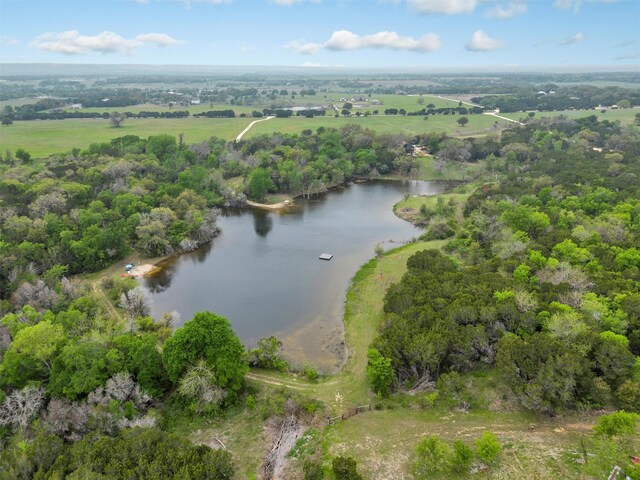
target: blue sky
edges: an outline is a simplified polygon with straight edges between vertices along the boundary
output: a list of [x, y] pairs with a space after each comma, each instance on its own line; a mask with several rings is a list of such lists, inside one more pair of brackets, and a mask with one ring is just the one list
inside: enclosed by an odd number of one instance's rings
[[105, 63], [147, 64], [340, 66], [355, 67], [455, 67], [565, 65], [640, 65], [640, 0], [385, 0], [313, 0], [0, 0], [0, 62]]

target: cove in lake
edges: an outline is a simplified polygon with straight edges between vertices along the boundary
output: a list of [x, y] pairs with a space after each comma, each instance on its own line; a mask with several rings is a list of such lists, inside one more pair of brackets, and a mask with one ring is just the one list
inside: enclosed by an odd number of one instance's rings
[[[418, 228], [394, 216], [391, 207], [405, 195], [431, 195], [445, 192], [449, 184], [445, 182], [401, 181], [373, 181], [339, 187], [323, 195], [309, 199], [297, 199], [295, 206], [282, 212], [255, 210], [227, 211], [217, 219], [222, 231], [211, 243], [196, 251], [167, 260], [159, 273], [143, 280], [153, 295], [153, 316], [160, 317], [163, 312], [178, 310], [184, 322], [200, 311], [209, 310], [228, 318], [239, 336], [249, 348], [261, 338], [273, 335], [282, 340], [286, 356], [298, 364], [309, 363], [322, 372], [327, 373], [341, 367], [344, 356], [342, 316], [346, 290], [351, 279], [361, 265], [374, 256], [374, 246], [383, 241], [385, 248], [397, 246], [422, 232]], [[335, 255], [331, 261], [318, 260], [322, 252]]]

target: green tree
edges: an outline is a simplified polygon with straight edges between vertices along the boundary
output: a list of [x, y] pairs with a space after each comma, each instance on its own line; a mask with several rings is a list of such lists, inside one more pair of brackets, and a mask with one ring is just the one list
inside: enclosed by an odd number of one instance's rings
[[25, 150], [21, 148], [20, 148], [15, 151], [15, 157], [20, 160], [24, 163], [26, 164], [30, 163], [31, 159], [31, 155]]
[[52, 324], [49, 320], [44, 320], [33, 326], [22, 328], [15, 336], [6, 353], [0, 366], [0, 376], [2, 384], [7, 384], [17, 387], [22, 387], [30, 380], [41, 380], [48, 377], [51, 371], [53, 358], [66, 339], [66, 336], [61, 325]]
[[158, 335], [151, 333], [144, 333], [140, 334], [127, 334], [118, 336], [113, 339], [113, 345], [123, 354], [123, 369], [135, 376], [136, 380], [144, 390], [154, 397], [160, 397], [166, 390], [169, 384], [168, 377], [163, 365], [161, 353], [158, 350]]
[[150, 136], [147, 141], [146, 146], [146, 152], [155, 155], [160, 162], [166, 162], [174, 157], [177, 152], [177, 143], [175, 137], [163, 134], [162, 135]]
[[56, 478], [109, 478], [119, 480], [138, 478], [160, 479], [165, 478], [181, 478], [193, 480], [230, 480], [233, 476], [233, 465], [229, 453], [224, 450], [215, 450], [202, 445], [193, 445], [188, 439], [175, 435], [171, 435], [156, 429], [142, 429], [138, 428], [124, 431], [116, 437], [97, 435], [89, 435], [70, 447], [70, 454], [59, 464], [67, 464]]
[[462, 116], [457, 119], [457, 123], [462, 127], [464, 127], [469, 121], [468, 117], [464, 116]]
[[259, 202], [264, 201], [267, 193], [275, 189], [275, 185], [273, 183], [267, 170], [263, 168], [256, 168], [250, 173], [248, 181], [248, 191], [249, 197]]
[[595, 365], [595, 371], [614, 389], [631, 376], [636, 357], [629, 350], [629, 340], [624, 336], [607, 331], [600, 334], [593, 353]]
[[496, 358], [497, 364], [504, 374], [506, 382], [523, 406], [534, 411], [551, 412], [566, 405], [574, 399], [577, 383], [587, 368], [588, 362], [583, 353], [574, 349], [561, 340], [547, 333], [536, 333], [524, 339], [510, 333], [500, 339]]
[[489, 431], [484, 431], [479, 439], [477, 439], [475, 443], [476, 447], [476, 454], [478, 458], [487, 464], [493, 463], [500, 452], [502, 448], [496, 435]]
[[216, 377], [218, 386], [232, 393], [236, 392], [242, 387], [244, 375], [248, 370], [243, 347], [239, 339], [233, 330], [229, 321], [225, 318], [207, 311], [198, 313], [182, 327], [176, 330], [172, 336], [165, 343], [162, 355], [163, 360], [170, 379], [173, 383], [177, 383], [190, 366], [195, 365], [199, 360], [204, 359]]
[[377, 395], [385, 396], [389, 393], [395, 381], [395, 373], [391, 364], [391, 359], [384, 357], [376, 348], [370, 348], [367, 355], [368, 359], [367, 370], [367, 375], [372, 389]]
[[624, 410], [632, 412], [640, 413], [640, 382], [632, 380], [627, 380], [617, 389], [615, 394], [617, 406]]
[[256, 349], [251, 350], [248, 355], [248, 359], [249, 365], [254, 367], [284, 371], [288, 368], [288, 364], [280, 357], [279, 352], [282, 346], [282, 342], [272, 336], [270, 337], [259, 340]]
[[106, 382], [113, 374], [122, 371], [122, 354], [115, 349], [109, 349], [100, 343], [91, 341], [66, 345], [53, 362], [48, 389], [51, 394], [56, 396], [63, 395], [73, 400], [91, 392]]

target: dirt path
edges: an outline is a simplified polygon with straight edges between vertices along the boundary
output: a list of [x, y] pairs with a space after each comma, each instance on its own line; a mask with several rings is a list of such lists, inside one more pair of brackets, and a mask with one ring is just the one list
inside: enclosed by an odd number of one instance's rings
[[106, 309], [112, 317], [117, 319], [123, 322], [123, 317], [119, 314], [105, 294], [103, 290], [100, 288], [96, 282], [92, 283], [92, 288], [98, 296]]
[[252, 122], [236, 137], [235, 142], [240, 141], [244, 134], [245, 134], [257, 123], [270, 120], [276, 117], [274, 116], [269, 116], [262, 119], [256, 120]]
[[457, 99], [445, 97], [439, 95], [434, 97], [445, 100], [457, 102], [467, 105], [477, 107], [481, 107], [481, 105], [476, 104], [464, 101]]
[[487, 115], [502, 119], [510, 122], [519, 124], [520, 125], [524, 125], [524, 123], [499, 115], [494, 112], [484, 112], [484, 115]]

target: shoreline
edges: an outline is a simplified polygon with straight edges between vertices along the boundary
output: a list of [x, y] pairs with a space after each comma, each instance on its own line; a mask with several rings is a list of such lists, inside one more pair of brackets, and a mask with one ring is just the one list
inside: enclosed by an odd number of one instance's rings
[[266, 204], [250, 201], [252, 200], [247, 200], [246, 203], [250, 207], [262, 209], [274, 211], [285, 209], [290, 207], [294, 205], [293, 199], [288, 200], [290, 199], [280, 202], [272, 204]]

